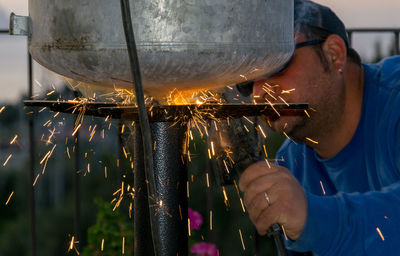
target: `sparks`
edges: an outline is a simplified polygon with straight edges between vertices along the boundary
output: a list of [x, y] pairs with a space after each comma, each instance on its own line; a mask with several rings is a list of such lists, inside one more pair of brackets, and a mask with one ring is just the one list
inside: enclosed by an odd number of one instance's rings
[[282, 101], [282, 102], [288, 106], [291, 106], [280, 96], [277, 97]]
[[8, 161], [11, 159], [12, 155], [11, 153], [3, 164], [3, 167], [7, 165]]
[[209, 174], [207, 172], [206, 174], [206, 181], [208, 189], [210, 186], [209, 178]]
[[242, 233], [240, 228], [239, 230], [239, 233], [242, 245], [243, 250], [247, 249], [245, 247], [245, 245], [243, 239]]
[[322, 181], [320, 181], [320, 184], [322, 189], [323, 195], [327, 195], [326, 194]]
[[304, 110], [305, 114], [309, 117], [307, 118], [311, 118], [307, 110]]
[[101, 244], [101, 251], [105, 250], [104, 249], [104, 239], [103, 237]]
[[291, 140], [291, 138], [286, 134], [288, 133], [284, 132], [283, 133], [287, 139]]
[[271, 168], [271, 166], [268, 160], [269, 159], [265, 159], [266, 165], [267, 163], [268, 168]]
[[76, 136], [75, 135], [78, 131], [82, 124], [80, 123], [81, 124], [77, 125], [72, 134], [72, 136]]
[[94, 125], [93, 129], [92, 130], [90, 135], [89, 142], [91, 142], [91, 139], [92, 141], [94, 135], [96, 131], [96, 126], [98, 125]]
[[286, 242], [287, 241], [289, 240], [286, 233], [285, 229], [283, 225], [281, 225], [281, 228], [283, 232]]
[[381, 232], [379, 228], [377, 227], [376, 229], [382, 240], [383, 242], [385, 239]]
[[125, 237], [123, 237], [122, 242], [122, 254], [126, 253], [125, 252]]
[[294, 89], [286, 90], [282, 90], [281, 94], [289, 94], [293, 91], [295, 91], [295, 87]]
[[8, 199], [5, 204], [6, 205], [8, 205], [14, 193], [14, 191], [12, 191], [8, 198]]
[[75, 237], [73, 235], [72, 238], [70, 242], [69, 250], [73, 250], [74, 246], [74, 241]]
[[40, 175], [40, 172], [36, 177], [32, 185], [34, 187], [36, 184]]
[[209, 227], [212, 232], [213, 226], [213, 213], [211, 209], [210, 211], [209, 216], [210, 222], [209, 220], [210, 224], [210, 227]]
[[222, 190], [224, 198], [224, 199], [226, 206], [228, 202], [228, 199], [225, 187], [223, 186], [222, 185]]
[[318, 144], [318, 142], [307, 137], [306, 138], [307, 140], [315, 144]]
[[190, 218], [186, 219], [189, 221], [187, 221], [188, 229], [188, 235], [191, 236], [190, 222]]
[[268, 138], [267, 137], [260, 124], [259, 123], [258, 127], [262, 134], [264, 138]]
[[0, 114], [5, 110], [6, 106], [2, 106], [4, 107], [1, 107], [0, 112]]
[[125, 147], [122, 147], [125, 158], [128, 159], [128, 155], [126, 151]]
[[230, 173], [229, 169], [225, 160], [223, 160], [224, 165], [226, 170], [228, 174]]
[[[276, 102], [277, 98], [271, 94], [272, 93], [273, 93], [275, 92], [267, 87], [263, 86], [262, 90], [263, 88], [263, 92], [264, 91], [273, 99], [274, 99]], [[265, 95], [264, 100], [266, 100], [266, 96]]]
[[211, 156], [211, 152], [209, 148], [208, 151], [209, 159], [213, 158]]
[[212, 155], [215, 156], [214, 143], [215, 142], [211, 141], [211, 145]]
[[246, 76], [241, 74], [239, 76], [246, 80], [247, 81], [248, 80]]
[[51, 150], [47, 153], [46, 154], [43, 158], [40, 163], [42, 165], [44, 162], [44, 168], [43, 166], [42, 174], [44, 174], [47, 164], [48, 159], [50, 158], [53, 153], [55, 148], [56, 148], [57, 144], [55, 144]]
[[55, 93], [57, 91], [53, 90], [51, 91], [50, 92], [45, 95], [48, 96], [49, 96]]
[[244, 119], [253, 125], [254, 125], [254, 122], [249, 119], [248, 117], [244, 116], [243, 117]]
[[18, 135], [15, 135], [13, 139], [11, 140], [10, 145], [14, 144], [18, 137]]
[[67, 147], [66, 150], [67, 155], [70, 160], [71, 158], [69, 150], [69, 147]]
[[246, 212], [243, 200], [241, 199], [243, 198], [239, 198], [240, 200], [241, 205], [243, 213], [245, 213]]
[[189, 181], [187, 181], [187, 198], [191, 197], [190, 196], [190, 190], [189, 185]]
[[267, 158], [268, 158], [268, 154], [266, 148], [266, 147], [267, 146], [263, 145], [264, 153], [266, 157]]

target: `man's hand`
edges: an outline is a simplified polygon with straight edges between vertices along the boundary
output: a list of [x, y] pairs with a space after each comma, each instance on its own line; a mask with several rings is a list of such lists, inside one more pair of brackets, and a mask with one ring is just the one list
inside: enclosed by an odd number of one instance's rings
[[244, 193], [244, 201], [250, 217], [257, 230], [260, 235], [265, 235], [269, 227], [275, 223], [279, 223], [284, 227], [286, 234], [290, 239], [295, 240], [299, 237], [305, 223], [307, 212], [306, 197], [303, 189], [296, 179], [287, 168], [280, 166], [271, 164], [270, 167], [264, 162], [259, 162], [248, 167], [242, 175], [239, 184], [240, 188]]

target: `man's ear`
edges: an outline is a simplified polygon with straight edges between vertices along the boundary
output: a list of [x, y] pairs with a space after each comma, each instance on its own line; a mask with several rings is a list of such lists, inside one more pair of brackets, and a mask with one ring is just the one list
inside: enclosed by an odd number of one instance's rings
[[343, 39], [339, 36], [335, 34], [330, 34], [327, 38], [323, 45], [323, 50], [326, 57], [328, 61], [336, 71], [341, 72], [340, 70], [343, 70], [347, 55], [347, 50], [346, 45]]

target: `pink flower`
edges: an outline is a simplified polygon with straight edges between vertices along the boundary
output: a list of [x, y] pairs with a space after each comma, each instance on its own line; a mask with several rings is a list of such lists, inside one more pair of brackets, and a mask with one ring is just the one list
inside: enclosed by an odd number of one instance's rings
[[191, 247], [190, 252], [194, 254], [196, 256], [219, 256], [219, 254], [215, 244], [211, 243], [204, 242], [200, 242], [195, 244]]
[[190, 222], [190, 229], [193, 230], [199, 230], [203, 223], [203, 218], [199, 212], [195, 211], [190, 208], [188, 208], [188, 215]]

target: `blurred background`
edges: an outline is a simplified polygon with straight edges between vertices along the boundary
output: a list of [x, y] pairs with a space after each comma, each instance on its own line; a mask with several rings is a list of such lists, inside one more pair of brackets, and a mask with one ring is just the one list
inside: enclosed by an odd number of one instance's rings
[[[77, 150], [73, 135], [75, 116], [53, 113], [45, 109], [25, 109], [22, 101], [27, 98], [28, 88], [27, 39], [0, 33], [0, 256], [31, 255], [31, 242], [29, 204], [29, 192], [31, 185], [29, 179], [29, 157], [31, 152], [29, 146], [28, 116], [34, 117], [35, 157], [35, 201], [37, 230], [37, 255], [45, 256], [64, 255], [77, 255], [77, 249], [81, 255], [122, 255], [121, 240], [126, 237], [125, 254], [132, 255], [133, 241], [133, 223], [129, 209], [132, 198], [126, 197], [118, 209], [113, 209], [115, 193], [121, 186], [122, 181], [132, 184], [132, 149], [128, 146], [132, 136], [129, 123], [99, 118], [85, 117], [80, 130], [79, 157], [80, 161], [78, 169], [73, 157]], [[189, 167], [189, 206], [203, 216], [204, 223], [200, 230], [191, 232], [190, 245], [204, 240], [215, 243], [221, 255], [254, 255], [257, 249], [260, 255], [274, 255], [275, 251], [269, 239], [258, 237], [242, 208], [235, 184], [240, 170], [235, 170], [228, 176], [219, 163], [208, 159], [208, 138], [195, 132], [189, 148], [192, 155]], [[366, 28], [399, 27], [400, 17], [397, 12], [400, 8], [400, 2], [396, 0], [369, 1], [361, 0], [319, 0], [320, 3], [328, 5], [341, 17], [348, 28]], [[395, 35], [390, 33], [354, 33], [353, 46], [360, 54], [364, 62], [371, 63], [395, 53]], [[36, 99], [70, 99], [75, 96], [63, 79], [34, 63], [33, 68], [33, 94]], [[237, 143], [253, 145], [255, 154], [261, 155], [261, 145], [267, 145], [268, 156], [272, 158], [284, 138], [269, 131], [266, 139], [256, 134], [239, 131], [231, 135], [227, 130], [228, 136], [241, 136]], [[0, 0], [0, 30], [8, 28], [8, 21], [11, 10], [19, 15], [28, 15], [28, 5], [26, 0]], [[76, 250], [70, 248], [76, 222], [75, 197], [78, 188], [81, 209], [79, 223], [80, 236], [79, 243], [74, 243]], [[79, 172], [80, 180], [78, 187], [75, 182], [75, 171]], [[101, 239], [105, 240], [105, 251], [100, 254]], [[242, 127], [246, 121], [238, 120], [233, 126]], [[206, 172], [210, 176], [207, 185]], [[259, 125], [255, 118], [253, 126]], [[51, 158], [45, 157], [51, 151]]]

